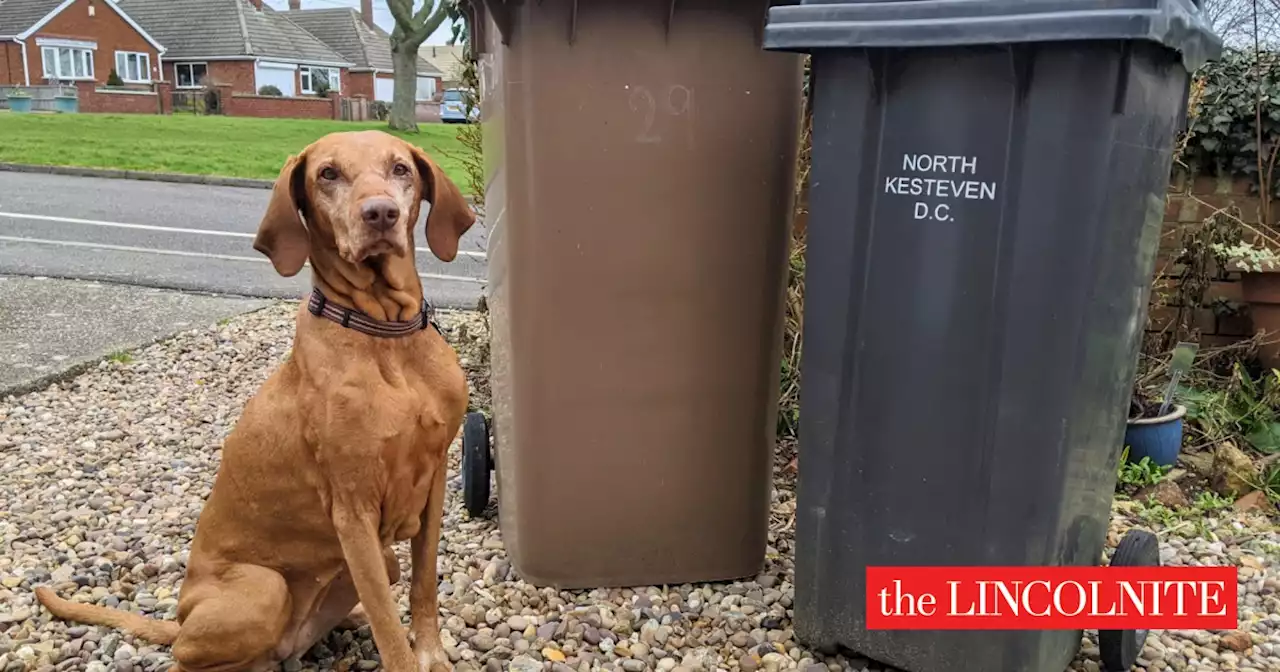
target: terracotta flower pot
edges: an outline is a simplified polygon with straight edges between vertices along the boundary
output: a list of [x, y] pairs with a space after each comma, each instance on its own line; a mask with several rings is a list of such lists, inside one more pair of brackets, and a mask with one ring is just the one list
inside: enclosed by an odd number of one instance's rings
[[1242, 289], [1245, 301], [1249, 304], [1252, 322], [1255, 333], [1267, 332], [1269, 340], [1274, 341], [1259, 348], [1259, 358], [1266, 367], [1280, 368], [1280, 269], [1263, 271], [1247, 271], [1242, 274]]

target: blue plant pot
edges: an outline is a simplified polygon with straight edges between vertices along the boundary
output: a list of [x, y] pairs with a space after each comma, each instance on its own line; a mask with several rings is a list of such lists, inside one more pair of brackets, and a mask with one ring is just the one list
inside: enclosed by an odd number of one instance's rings
[[1184, 430], [1185, 407], [1176, 404], [1171, 411], [1161, 417], [1133, 419], [1128, 421], [1125, 437], [1125, 444], [1129, 447], [1128, 462], [1139, 463], [1145, 456], [1158, 466], [1171, 466], [1175, 464], [1181, 448]]
[[60, 113], [78, 113], [78, 97], [74, 96], [58, 96], [54, 98], [55, 110]]
[[7, 100], [10, 110], [16, 113], [26, 113], [31, 111], [32, 107], [32, 99], [28, 97], [8, 97]]

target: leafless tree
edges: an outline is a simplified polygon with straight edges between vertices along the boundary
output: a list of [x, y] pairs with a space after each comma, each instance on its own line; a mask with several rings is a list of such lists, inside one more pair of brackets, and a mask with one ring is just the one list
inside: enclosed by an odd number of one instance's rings
[[395, 23], [390, 39], [394, 69], [395, 86], [392, 105], [389, 116], [389, 125], [392, 129], [416, 132], [417, 57], [419, 48], [426, 39], [437, 30], [449, 15], [454, 0], [386, 0]]
[[1257, 40], [1260, 46], [1267, 48], [1280, 48], [1280, 0], [1202, 0], [1200, 4], [1206, 17], [1217, 34], [1222, 37], [1229, 47], [1250, 48], [1254, 46], [1255, 36], [1255, 11], [1256, 15]]

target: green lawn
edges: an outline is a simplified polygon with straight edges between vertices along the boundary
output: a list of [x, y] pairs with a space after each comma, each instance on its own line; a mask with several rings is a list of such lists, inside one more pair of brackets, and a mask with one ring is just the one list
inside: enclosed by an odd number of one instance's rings
[[[274, 178], [287, 157], [328, 132], [387, 128], [382, 122], [361, 123], [292, 119], [266, 119], [186, 115], [108, 115], [86, 114], [54, 115], [0, 113], [0, 162], [125, 169], [254, 178]], [[458, 156], [462, 149], [456, 138], [457, 126], [423, 123], [420, 134], [397, 134], [426, 149], [458, 185], [466, 184]]]

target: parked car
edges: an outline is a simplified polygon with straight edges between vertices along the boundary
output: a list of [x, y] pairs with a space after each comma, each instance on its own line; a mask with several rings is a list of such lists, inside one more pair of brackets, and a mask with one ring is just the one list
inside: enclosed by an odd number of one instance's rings
[[467, 105], [464, 99], [465, 89], [446, 89], [443, 93], [440, 111], [440, 118], [443, 123], [465, 123], [478, 121], [480, 116], [478, 107], [471, 107], [469, 116], [466, 109]]

